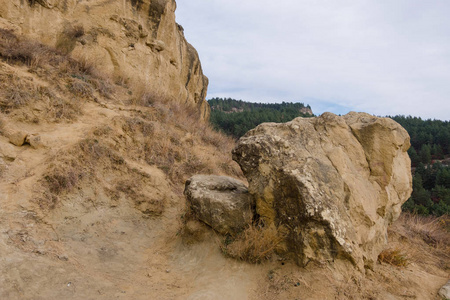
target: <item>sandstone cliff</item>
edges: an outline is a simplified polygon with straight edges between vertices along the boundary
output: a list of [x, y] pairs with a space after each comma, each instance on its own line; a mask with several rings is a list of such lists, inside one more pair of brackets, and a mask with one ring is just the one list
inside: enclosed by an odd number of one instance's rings
[[176, 4], [174, 0], [118, 0], [114, 1], [96, 0], [87, 1], [49, 0], [30, 1], [20, 0], [8, 1], [2, 0], [0, 4], [0, 25], [14, 30], [16, 34], [22, 34], [48, 45], [53, 46], [64, 52], [69, 52], [76, 57], [85, 57], [94, 62], [99, 69], [112, 75], [116, 81], [124, 81], [130, 84], [143, 84], [160, 94], [197, 107], [201, 114], [202, 119], [208, 120], [210, 109], [205, 99], [207, 90], [208, 80], [203, 74], [197, 51], [185, 39], [182, 27], [175, 22], [175, 14]]

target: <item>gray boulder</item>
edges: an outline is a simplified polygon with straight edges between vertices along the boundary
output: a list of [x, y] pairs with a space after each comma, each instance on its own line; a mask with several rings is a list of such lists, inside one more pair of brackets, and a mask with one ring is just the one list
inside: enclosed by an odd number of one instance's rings
[[197, 219], [205, 223], [221, 234], [234, 234], [244, 229], [246, 225], [252, 221], [254, 204], [244, 183], [234, 178], [224, 176], [204, 175], [196, 175], [188, 179], [186, 183], [184, 192], [193, 214]]

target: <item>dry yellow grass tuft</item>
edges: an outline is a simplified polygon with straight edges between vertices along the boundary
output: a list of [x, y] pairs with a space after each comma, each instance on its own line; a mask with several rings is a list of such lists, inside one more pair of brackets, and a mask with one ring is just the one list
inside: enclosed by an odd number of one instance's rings
[[277, 250], [283, 250], [283, 242], [284, 238], [277, 228], [273, 224], [267, 227], [263, 227], [259, 225], [250, 225], [241, 233], [235, 237], [227, 236], [221, 245], [221, 249], [225, 255], [236, 259], [253, 263], [259, 263], [271, 259]]
[[450, 227], [449, 229], [450, 220], [449, 216], [443, 216], [438, 218], [434, 217], [426, 217], [403, 212], [400, 217], [389, 229], [389, 236], [397, 245], [395, 248], [401, 247], [410, 262], [414, 262], [420, 264], [431, 264], [441, 268], [450, 268]]
[[387, 249], [381, 252], [378, 257], [378, 261], [399, 267], [406, 267], [409, 263], [409, 259], [407, 255], [400, 249], [396, 248], [394, 249]]

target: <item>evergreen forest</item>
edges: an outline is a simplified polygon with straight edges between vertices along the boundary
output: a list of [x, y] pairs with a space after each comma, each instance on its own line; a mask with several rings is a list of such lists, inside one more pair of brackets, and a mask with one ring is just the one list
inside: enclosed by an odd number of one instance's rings
[[408, 152], [411, 159], [413, 174], [413, 192], [410, 199], [403, 205], [403, 209], [425, 215], [431, 214], [438, 216], [445, 214], [450, 214], [450, 122], [438, 120], [423, 120], [420, 118], [408, 116], [396, 116], [391, 118], [395, 120], [407, 130], [411, 138], [411, 147]]
[[[408, 152], [411, 159], [413, 176], [413, 192], [409, 200], [403, 205], [402, 209], [424, 215], [432, 215], [439, 216], [450, 213], [450, 122], [438, 120], [424, 120], [418, 117], [404, 116], [393, 116], [392, 118], [407, 130], [411, 138], [411, 147]], [[213, 98], [208, 101], [211, 107], [211, 116], [210, 120], [214, 127], [236, 138], [243, 136], [247, 131], [264, 122], [287, 122], [299, 116], [306, 117], [314, 116], [309, 105], [285, 102], [279, 103], [253, 103], [227, 98]]]
[[254, 103], [228, 98], [213, 98], [208, 101], [211, 108], [211, 114], [210, 121], [215, 128], [227, 134], [236, 138], [243, 136], [246, 132], [260, 124], [266, 122], [287, 122], [297, 117], [309, 117], [313, 116], [310, 105], [305, 106], [303, 103], [290, 103], [286, 102], [278, 103]]

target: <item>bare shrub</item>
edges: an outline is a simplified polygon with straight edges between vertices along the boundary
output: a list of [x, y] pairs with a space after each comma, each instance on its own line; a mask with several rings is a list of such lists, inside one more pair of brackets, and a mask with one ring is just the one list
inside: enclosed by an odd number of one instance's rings
[[47, 113], [48, 119], [52, 119], [53, 121], [57, 122], [61, 120], [72, 120], [76, 119], [76, 117], [82, 113], [81, 102], [75, 99], [70, 100], [65, 98], [61, 98], [54, 95], [50, 97], [49, 96], [49, 100], [47, 109]]
[[271, 258], [274, 255], [275, 251], [283, 249], [282, 243], [284, 239], [284, 237], [277, 228], [273, 225], [267, 227], [263, 227], [260, 225], [251, 225], [240, 234], [234, 238], [228, 236], [223, 242], [221, 249], [225, 255], [241, 260], [253, 263], [260, 263]]
[[15, 73], [0, 73], [0, 111], [8, 113], [12, 110], [22, 107], [37, 99], [41, 99], [41, 95], [39, 89], [36, 88], [36, 86], [29, 82], [29, 80], [18, 77]]
[[69, 162], [54, 166], [51, 167], [51, 172], [44, 176], [44, 178], [47, 187], [51, 194], [59, 195], [65, 191], [69, 191], [76, 187], [78, 183], [83, 177], [83, 171], [80, 165], [73, 161], [69, 161]]
[[91, 98], [93, 97], [93, 93], [94, 91], [91, 85], [81, 80], [77, 79], [73, 79], [69, 81], [68, 86], [69, 91], [70, 91], [75, 95], [81, 97], [87, 98]]
[[126, 118], [125, 119], [125, 124], [123, 124], [122, 129], [126, 132], [136, 133], [139, 132], [145, 137], [150, 136], [154, 133], [154, 124], [151, 122], [146, 121], [139, 117], [128, 117]]

